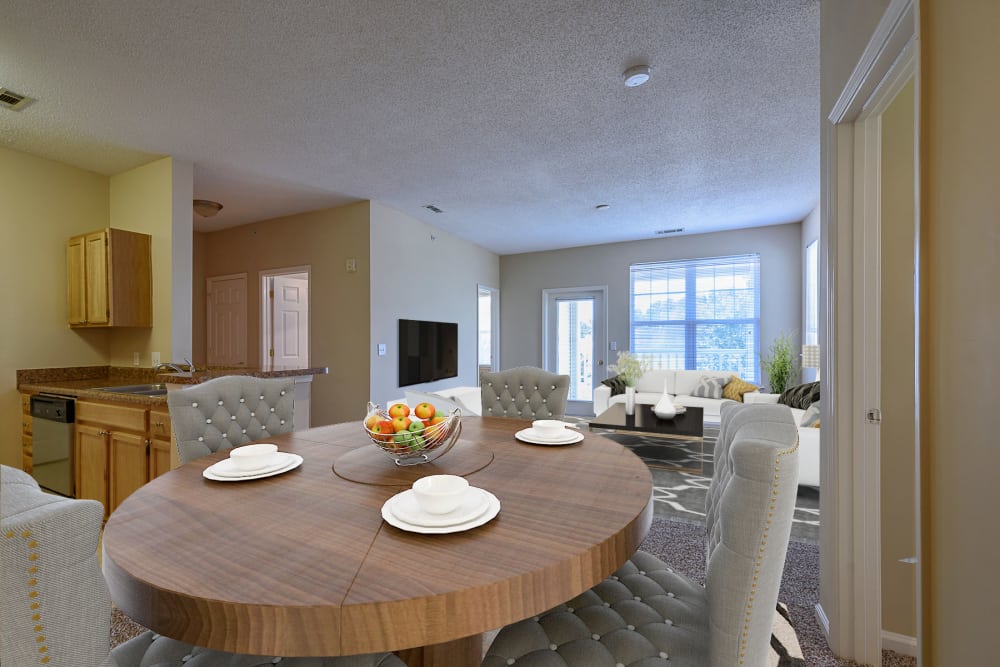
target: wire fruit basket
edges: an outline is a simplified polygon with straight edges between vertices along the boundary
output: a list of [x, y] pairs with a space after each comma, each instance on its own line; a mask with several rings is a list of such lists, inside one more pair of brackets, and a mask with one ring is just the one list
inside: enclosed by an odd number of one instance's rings
[[461, 411], [457, 407], [444, 415], [443, 419], [425, 420], [403, 416], [409, 423], [409, 427], [397, 430], [393, 415], [376, 404], [368, 402], [364, 429], [371, 442], [391, 457], [397, 466], [406, 466], [426, 463], [441, 457], [451, 449], [457, 441], [461, 432]]

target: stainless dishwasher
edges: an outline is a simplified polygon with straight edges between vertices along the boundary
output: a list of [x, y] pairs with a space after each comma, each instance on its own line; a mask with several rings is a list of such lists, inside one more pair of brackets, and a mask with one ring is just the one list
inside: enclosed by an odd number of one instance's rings
[[30, 410], [32, 418], [32, 475], [42, 488], [65, 496], [74, 497], [74, 440], [75, 400], [71, 397], [41, 394], [30, 397]]

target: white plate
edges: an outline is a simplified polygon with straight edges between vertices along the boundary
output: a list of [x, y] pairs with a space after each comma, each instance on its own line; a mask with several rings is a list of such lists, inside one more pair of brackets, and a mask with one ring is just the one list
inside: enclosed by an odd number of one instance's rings
[[514, 436], [519, 440], [532, 444], [557, 446], [573, 444], [584, 439], [584, 433], [577, 431], [571, 431], [564, 436], [557, 439], [550, 438], [538, 435], [532, 427], [518, 431]]
[[266, 470], [247, 475], [237, 476], [218, 474], [215, 467], [222, 463], [228, 461], [228, 459], [219, 462], [210, 466], [203, 471], [203, 476], [208, 479], [216, 481], [227, 481], [225, 482], [252, 480], [271, 476], [283, 473], [291, 470], [299, 466], [303, 462], [303, 458], [296, 454], [283, 452], [282, 454], [287, 457], [285, 464], [276, 468]]
[[392, 513], [390, 500], [382, 505], [382, 517], [386, 522], [395, 527], [406, 531], [427, 534], [442, 534], [466, 531], [485, 524], [494, 518], [500, 512], [500, 501], [490, 492], [480, 489], [487, 499], [488, 503], [486, 510], [481, 514], [473, 519], [462, 523], [446, 526], [421, 526], [404, 521]]
[[246, 477], [273, 471], [288, 465], [291, 461], [291, 454], [284, 452], [275, 452], [271, 457], [271, 462], [264, 466], [248, 470], [241, 469], [236, 466], [231, 458], [224, 459], [214, 464], [210, 467], [215, 475], [225, 477]]
[[421, 509], [411, 488], [396, 495], [387, 501], [391, 512], [395, 517], [407, 523], [422, 526], [449, 526], [467, 522], [477, 518], [486, 511], [489, 505], [489, 500], [484, 491], [478, 488], [470, 487], [467, 491], [459, 507], [454, 511], [439, 515], [429, 514]]

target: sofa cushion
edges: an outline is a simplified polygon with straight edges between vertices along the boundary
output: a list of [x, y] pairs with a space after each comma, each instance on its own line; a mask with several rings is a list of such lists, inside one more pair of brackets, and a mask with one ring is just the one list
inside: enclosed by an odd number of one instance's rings
[[805, 410], [814, 402], [820, 400], [820, 382], [814, 382], [797, 385], [789, 388], [782, 392], [778, 400], [779, 404], [787, 405], [790, 407]]
[[731, 375], [728, 382], [724, 385], [722, 397], [724, 398], [740, 402], [744, 400], [744, 394], [757, 391], [760, 387], [743, 380], [738, 375]]
[[709, 376], [703, 376], [695, 387], [690, 391], [691, 396], [704, 398], [721, 399], [723, 394], [723, 388], [728, 378], [724, 378]]
[[672, 393], [676, 395], [691, 395], [695, 387], [699, 384], [703, 377], [717, 377], [722, 378], [726, 382], [731, 374], [731, 371], [694, 370], [676, 370], [675, 375], [673, 389]]
[[816, 401], [807, 408], [799, 424], [802, 427], [820, 428], [820, 402]]
[[619, 375], [602, 380], [601, 384], [607, 386], [611, 389], [611, 395], [613, 396], [621, 394], [624, 394], [626, 385], [624, 379]]

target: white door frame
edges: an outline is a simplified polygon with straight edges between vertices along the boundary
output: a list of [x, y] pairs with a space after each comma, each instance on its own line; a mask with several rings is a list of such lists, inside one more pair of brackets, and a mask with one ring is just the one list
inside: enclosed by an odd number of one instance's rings
[[[490, 307], [491, 327], [491, 358], [490, 371], [497, 371], [501, 369], [499, 356], [500, 350], [500, 289], [482, 284], [477, 284], [477, 300], [482, 293], [489, 292], [491, 299]], [[478, 357], [478, 334], [479, 330], [478, 313], [478, 300], [477, 303], [477, 386], [479, 383], [479, 374], [481, 366], [481, 362]]]
[[[865, 408], [879, 406], [879, 270], [878, 241], [880, 234], [879, 185], [881, 113], [912, 76], [920, 88], [917, 61], [917, 8], [912, 0], [892, 0], [831, 112], [824, 127], [828, 158], [823, 196], [825, 224], [821, 224], [821, 342], [827, 354], [821, 372], [825, 384], [821, 436], [821, 533], [820, 538], [821, 598], [815, 612], [834, 652], [866, 664], [881, 665], [880, 481], [877, 426], [865, 424]], [[920, 600], [919, 525], [917, 521], [917, 600]], [[915, 510], [919, 518], [920, 495], [918, 463]], [[919, 654], [921, 611], [918, 603], [917, 618]]]
[[[598, 332], [595, 325], [595, 352], [593, 375], [595, 380], [595, 387], [602, 379], [601, 374], [607, 375], [608, 329], [608, 288], [605, 284], [600, 286], [586, 286], [567, 288], [542, 289], [542, 367], [547, 371], [556, 372], [549, 354], [550, 334], [550, 327], [549, 304], [551, 299], [571, 294], [593, 292], [600, 293], [603, 302], [601, 314], [595, 313], [595, 324], [599, 314], [603, 331]], [[599, 332], [603, 342], [596, 337]]]
[[[266, 366], [270, 360], [268, 352], [273, 344], [270, 325], [272, 316], [269, 307], [267, 279], [271, 277], [305, 273], [311, 287], [311, 265], [298, 266], [264, 270], [259, 271], [260, 301], [260, 338], [261, 342], [260, 355], [260, 367]], [[310, 315], [310, 323], [312, 319], [312, 288], [308, 295], [308, 304]], [[310, 352], [312, 340], [310, 331]]]

